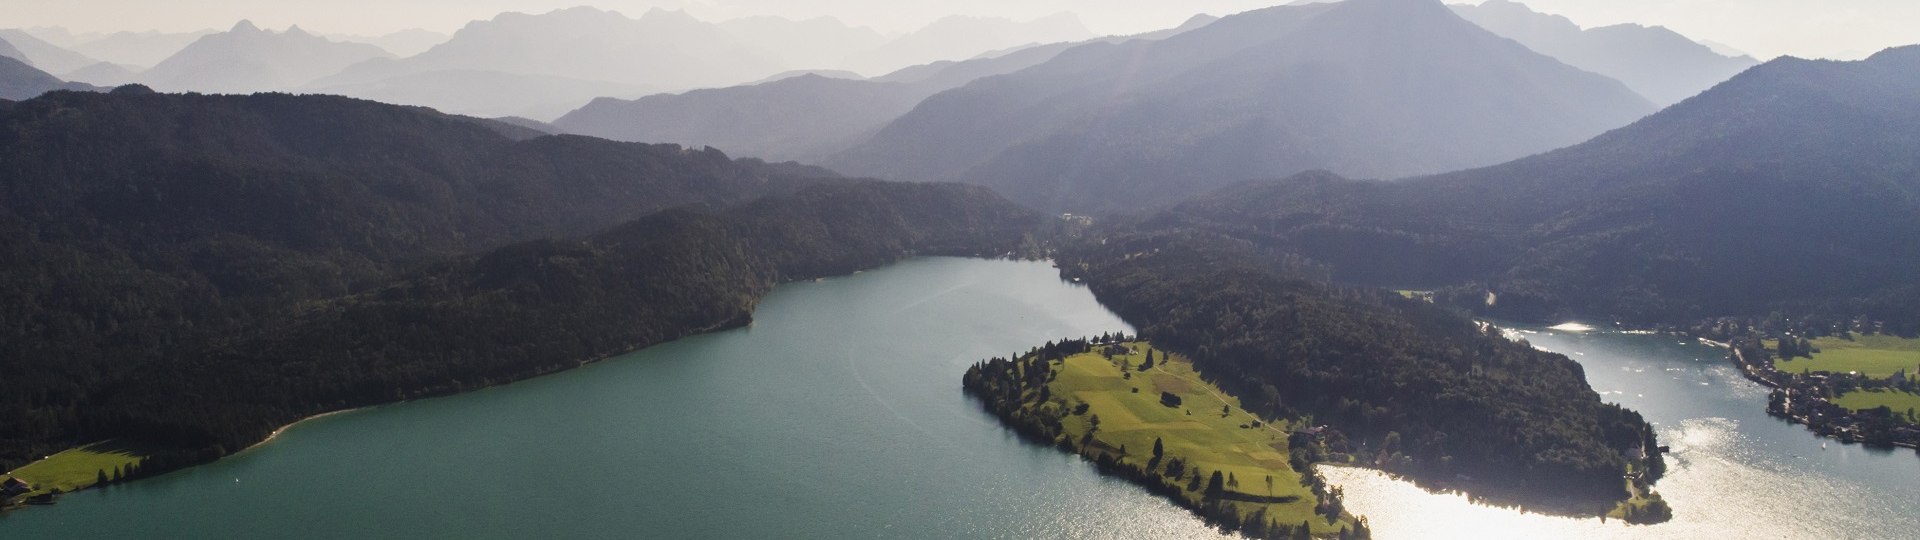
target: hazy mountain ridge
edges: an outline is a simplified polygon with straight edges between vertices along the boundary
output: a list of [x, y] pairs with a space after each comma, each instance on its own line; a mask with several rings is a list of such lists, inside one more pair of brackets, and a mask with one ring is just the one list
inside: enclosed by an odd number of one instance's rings
[[76, 34], [60, 27], [37, 27], [23, 30], [48, 42], [98, 60], [132, 67], [138, 69], [146, 69], [158, 64], [204, 36], [219, 33], [214, 30], [204, 30], [193, 32], [123, 31], [119, 32]]
[[1663, 27], [1626, 24], [1584, 29], [1563, 17], [1534, 12], [1523, 4], [1506, 0], [1491, 0], [1478, 5], [1452, 5], [1454, 11], [1475, 24], [1574, 66], [1617, 79], [1655, 103], [1665, 107], [1697, 94], [1759, 63], [1747, 56], [1730, 57]]
[[17, 52], [18, 56], [6, 54], [0, 50], [0, 56], [8, 56], [25, 61], [38, 69], [55, 74], [65, 74], [100, 62], [82, 54], [45, 41], [23, 30], [15, 29], [0, 29], [0, 40], [4, 40]]
[[[1323, 175], [1254, 182], [1203, 196], [1160, 218], [1167, 224], [1226, 230], [1326, 262], [1344, 279], [1400, 287], [1433, 287], [1470, 283], [1454, 290], [1454, 299], [1503, 316], [1536, 319], [1574, 315], [1641, 322], [1681, 322], [1692, 317], [1765, 313], [1771, 310], [1834, 311], [1920, 324], [1883, 300], [1912, 294], [1920, 269], [1920, 165], [1920, 48], [1888, 49], [1861, 63], [1779, 59], [1754, 68], [1697, 97], [1587, 143], [1494, 167], [1388, 183], [1345, 180]], [[1489, 290], [1500, 298], [1492, 307], [1482, 302]]]
[[337, 42], [308, 33], [296, 26], [281, 32], [263, 30], [247, 21], [242, 21], [227, 32], [207, 35], [139, 76], [141, 82], [162, 91], [176, 92], [185, 91], [238, 94], [292, 89], [360, 62], [389, 55], [373, 45]]
[[671, 142], [727, 148], [739, 154], [769, 159], [817, 162], [863, 142], [888, 122], [903, 115], [928, 96], [980, 78], [1016, 71], [1039, 64], [1074, 45], [1065, 43], [1027, 48], [997, 57], [916, 66], [867, 81], [809, 75], [744, 86], [655, 95], [631, 101], [608, 98], [597, 99], [555, 121], [555, 125], [571, 133], [638, 142]]
[[0, 56], [0, 100], [23, 100], [37, 97], [47, 92], [58, 90], [97, 91], [102, 89], [88, 84], [67, 82], [12, 57]]
[[982, 80], [932, 97], [864, 144], [825, 163], [837, 170], [892, 179], [960, 180], [993, 186], [1016, 200], [1053, 209], [1104, 210], [1168, 202], [1237, 180], [1325, 168], [1360, 176], [1397, 176], [1487, 165], [1578, 142], [1653, 112], [1653, 106], [1616, 81], [1571, 67], [1466, 22], [1434, 0], [1352, 0], [1341, 3], [1270, 8], [1235, 15], [1163, 40], [1089, 45], [1071, 50], [1044, 64], [1012, 75]]

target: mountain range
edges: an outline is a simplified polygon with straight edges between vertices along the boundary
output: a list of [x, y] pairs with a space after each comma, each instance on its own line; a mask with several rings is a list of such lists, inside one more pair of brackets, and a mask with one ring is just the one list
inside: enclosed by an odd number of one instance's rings
[[1074, 45], [1064, 43], [1023, 49], [997, 57], [916, 66], [874, 79], [849, 79], [810, 74], [751, 85], [655, 95], [635, 100], [601, 98], [556, 120], [554, 125], [566, 132], [634, 142], [669, 142], [727, 148], [736, 153], [773, 160], [798, 160], [817, 162], [862, 142], [888, 122], [903, 115], [928, 96], [985, 77], [1014, 72], [1043, 62]]
[[824, 163], [849, 174], [912, 180], [958, 180], [991, 186], [1020, 202], [1055, 210], [1102, 211], [1166, 203], [1240, 180], [1322, 169], [1366, 177], [1392, 177], [1488, 165], [1579, 142], [1653, 112], [1653, 105], [1617, 81], [1563, 64], [1467, 22], [1435, 0], [1350, 0], [1340, 3], [1277, 7], [1241, 13], [1165, 39], [1093, 44], [1072, 49], [1039, 66], [937, 94], [878, 132], [871, 140]]
[[0, 50], [0, 55], [4, 55], [25, 61], [38, 69], [55, 74], [64, 74], [96, 64], [100, 61], [50, 43], [22, 30], [14, 29], [0, 29], [0, 40], [5, 40], [17, 55], [9, 55]]
[[[601, 98], [556, 120], [555, 125], [566, 132], [634, 142], [670, 142], [726, 148], [737, 154], [775, 160], [819, 162], [870, 139], [881, 127], [908, 112], [927, 97], [987, 77], [1017, 72], [1043, 63], [1084, 42], [1064, 42], [1018, 48], [959, 61], [942, 61], [914, 66], [869, 79], [850, 72], [797, 72], [756, 84], [649, 96], [636, 100]], [[1218, 18], [1201, 15], [1176, 28], [1134, 36], [1102, 38], [1098, 41], [1120, 42], [1136, 39], [1162, 39], [1210, 24]]]
[[1639, 122], [1576, 146], [1488, 168], [1389, 182], [1347, 180], [1325, 173], [1247, 183], [1203, 196], [1157, 218], [1162, 225], [1226, 231], [1327, 264], [1332, 275], [1360, 283], [1443, 290], [1442, 299], [1498, 316], [1536, 320], [1572, 316], [1609, 321], [1684, 322], [1697, 317], [1782, 311], [1866, 316], [1920, 326], [1910, 307], [1920, 296], [1913, 278], [1920, 272], [1920, 167], [1920, 47], [1903, 47], [1855, 63], [1779, 58]]
[[1452, 5], [1452, 9], [1463, 17], [1499, 35], [1513, 39], [1536, 51], [1553, 57], [1573, 66], [1617, 79], [1656, 104], [1667, 106], [1695, 95], [1757, 64], [1756, 60], [1746, 56], [1727, 56], [1663, 27], [1626, 24], [1584, 29], [1564, 17], [1535, 12], [1523, 4], [1509, 0], [1491, 0], [1477, 5]]
[[218, 32], [214, 30], [204, 30], [191, 32], [127, 31], [93, 34], [77, 34], [61, 27], [36, 27], [22, 30], [51, 44], [98, 61], [122, 65], [136, 70], [149, 68], [177, 53], [200, 38]]
[[226, 32], [203, 36], [179, 52], [138, 76], [139, 81], [158, 90], [171, 92], [246, 93], [291, 89], [364, 61], [389, 56], [386, 52], [372, 45], [337, 42], [308, 33], [296, 26], [281, 32], [263, 30], [247, 21], [242, 21]]

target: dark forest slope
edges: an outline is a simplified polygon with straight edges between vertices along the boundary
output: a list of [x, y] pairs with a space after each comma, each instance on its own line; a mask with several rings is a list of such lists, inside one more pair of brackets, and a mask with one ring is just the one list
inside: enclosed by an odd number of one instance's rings
[[525, 240], [585, 234], [668, 207], [689, 204], [732, 204], [799, 185], [786, 176], [820, 176], [824, 171], [730, 159], [719, 152], [621, 143], [578, 137], [510, 138], [498, 124], [415, 109], [333, 97], [168, 95], [128, 91], [109, 94], [58, 92], [20, 103], [0, 103], [0, 270], [0, 370], [6, 373], [10, 390], [0, 393], [0, 464], [11, 464], [91, 434], [99, 426], [81, 419], [82, 409], [109, 385], [150, 362], [176, 357], [207, 341], [241, 333], [316, 301], [364, 292], [424, 264]]

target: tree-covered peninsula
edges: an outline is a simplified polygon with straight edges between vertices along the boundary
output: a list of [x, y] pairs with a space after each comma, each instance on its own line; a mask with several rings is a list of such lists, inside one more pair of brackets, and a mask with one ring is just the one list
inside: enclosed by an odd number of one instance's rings
[[1191, 360], [1195, 369], [1261, 418], [1330, 428], [1325, 455], [1308, 455], [1309, 460], [1356, 463], [1400, 474], [1430, 488], [1460, 489], [1486, 502], [1573, 515], [1598, 516], [1613, 513], [1640, 521], [1664, 520], [1664, 503], [1644, 496], [1665, 470], [1652, 427], [1637, 413], [1604, 402], [1588, 385], [1579, 363], [1504, 338], [1497, 329], [1427, 303], [1377, 289], [1341, 287], [1294, 277], [1277, 269], [1287, 264], [1243, 241], [1201, 232], [1119, 233], [1064, 248], [1057, 262], [1066, 276], [1087, 282], [1098, 297], [1160, 347]]

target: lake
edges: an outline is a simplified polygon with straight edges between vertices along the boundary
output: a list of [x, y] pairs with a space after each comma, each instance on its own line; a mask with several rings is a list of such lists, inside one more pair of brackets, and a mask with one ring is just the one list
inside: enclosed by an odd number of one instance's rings
[[1656, 526], [1636, 526], [1533, 515], [1471, 504], [1458, 495], [1435, 495], [1368, 470], [1325, 468], [1328, 479], [1346, 489], [1348, 510], [1367, 515], [1378, 538], [1793, 538], [1912, 538], [1920, 528], [1920, 513], [1913, 508], [1920, 499], [1920, 456], [1910, 449], [1880, 450], [1819, 438], [1802, 427], [1766, 415], [1767, 389], [1744, 378], [1726, 359], [1724, 350], [1667, 336], [1610, 332], [1571, 333], [1529, 327], [1517, 334], [1539, 348], [1565, 354], [1584, 365], [1591, 385], [1607, 399], [1638, 411], [1657, 426], [1662, 443], [1672, 447], [1667, 476], [1655, 487], [1674, 509], [1674, 521]]
[[[1010, 355], [1049, 340], [1130, 329], [1081, 287], [1061, 281], [1048, 263], [926, 258], [844, 278], [784, 285], [763, 301], [750, 328], [686, 339], [568, 372], [468, 394], [357, 411], [302, 423], [267, 444], [213, 464], [121, 486], [73, 494], [55, 505], [0, 516], [0, 537], [317, 538], [365, 537], [567, 538], [1221, 538], [1187, 512], [1120, 481], [1103, 478], [1075, 456], [1021, 442], [960, 393], [964, 368], [985, 357]], [[1596, 388], [1656, 421], [1676, 453], [1660, 490], [1676, 508], [1675, 524], [1634, 528], [1475, 506], [1453, 496], [1431, 494], [1366, 471], [1330, 470], [1328, 475], [1348, 490], [1348, 507], [1369, 517], [1380, 539], [1469, 535], [1524, 538], [1700, 535], [1739, 537], [1896, 537], [1916, 529], [1909, 503], [1920, 499], [1920, 457], [1822, 442], [1800, 428], [1764, 416], [1764, 391], [1740, 378], [1716, 350], [1657, 336], [1534, 332], [1523, 337], [1583, 362]]]
[[1218, 537], [1189, 513], [1120, 481], [1103, 478], [1074, 456], [1023, 443], [961, 393], [960, 376], [976, 360], [1022, 352], [1045, 341], [1132, 329], [1098, 303], [1085, 288], [1062, 282], [1048, 263], [926, 258], [843, 278], [781, 286], [763, 301], [750, 328], [686, 339], [568, 372], [472, 393], [351, 412], [298, 424], [272, 442], [213, 464], [121, 486], [72, 494], [53, 507], [33, 508], [0, 516], [0, 538], [299, 538], [426, 537], [453, 538], [1026, 538], [1063, 535], [1091, 538]]

